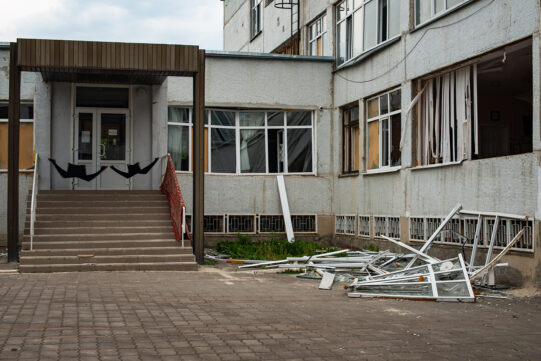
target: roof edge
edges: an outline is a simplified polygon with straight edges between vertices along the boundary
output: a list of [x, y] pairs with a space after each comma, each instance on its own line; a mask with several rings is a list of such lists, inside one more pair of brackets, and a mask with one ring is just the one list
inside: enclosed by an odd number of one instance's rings
[[241, 52], [233, 51], [226, 51], [206, 50], [204, 55], [208, 57], [227, 58], [239, 58], [259, 60], [261, 59], [274, 60], [299, 61], [304, 61], [321, 62], [332, 63], [335, 61], [335, 57], [325, 56], [317, 56], [295, 55], [276, 54], [268, 53]]

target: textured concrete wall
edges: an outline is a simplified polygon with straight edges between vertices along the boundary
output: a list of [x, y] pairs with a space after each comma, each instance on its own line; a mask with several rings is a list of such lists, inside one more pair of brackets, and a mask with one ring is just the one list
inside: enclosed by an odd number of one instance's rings
[[[237, 108], [282, 109], [303, 108], [316, 110], [317, 176], [285, 176], [291, 214], [331, 214], [332, 196], [332, 141], [328, 135], [332, 133], [332, 124], [331, 113], [328, 109], [332, 103], [330, 89], [331, 83], [331, 64], [309, 61], [258, 60], [251, 59], [206, 57], [206, 103], [208, 107], [224, 106]], [[253, 214], [257, 213], [282, 214], [275, 175], [252, 176], [246, 175], [205, 175], [205, 214]], [[179, 104], [190, 105], [192, 101], [192, 87], [190, 79], [176, 78], [168, 78], [168, 98], [170, 104]], [[192, 205], [192, 178], [190, 174], [178, 175], [189, 213]]]
[[[134, 143], [131, 147], [133, 151], [132, 157], [134, 162], [140, 162], [142, 168], [153, 160], [152, 153], [152, 138], [149, 136], [153, 133], [152, 126], [152, 86], [146, 86], [138, 85], [133, 88], [132, 97], [133, 101], [132, 110], [132, 115], [133, 137]], [[149, 173], [146, 176], [132, 177], [133, 189], [151, 189], [152, 185], [152, 179]]]
[[[20, 173], [19, 180], [19, 230], [21, 234], [24, 229], [26, 210], [26, 202], [28, 193], [32, 188], [33, 172], [24, 172]], [[0, 174], [0, 245], [7, 239], [7, 176], [7, 171], [1, 171]]]
[[[53, 83], [52, 109], [51, 126], [51, 158], [53, 158], [62, 166], [72, 161], [71, 155], [72, 133], [72, 108], [71, 95], [72, 85], [69, 83]], [[55, 171], [51, 170], [51, 189], [71, 189], [72, 179], [68, 178], [63, 178]], [[53, 167], [49, 163], [48, 167]]]
[[[0, 49], [0, 100], [8, 101], [9, 97], [9, 64], [10, 54], [9, 50], [5, 49]], [[21, 100], [26, 101], [33, 101], [34, 97], [34, 85], [36, 77], [36, 73], [23, 72], [21, 75]]]

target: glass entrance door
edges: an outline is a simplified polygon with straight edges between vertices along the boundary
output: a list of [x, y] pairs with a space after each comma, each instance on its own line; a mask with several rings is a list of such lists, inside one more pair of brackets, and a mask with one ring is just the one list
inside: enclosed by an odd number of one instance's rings
[[[113, 166], [126, 173], [129, 160], [129, 146], [130, 139], [129, 116], [127, 110], [105, 110], [86, 108], [76, 110], [75, 129], [75, 140], [74, 159], [76, 164], [85, 166], [87, 174], [95, 173], [105, 166], [109, 168]], [[130, 181], [110, 169], [107, 169], [91, 181], [74, 178], [73, 183], [75, 189], [130, 189]]]
[[[98, 111], [98, 127], [97, 131], [99, 138], [97, 164], [97, 169], [101, 169], [102, 166], [114, 167], [126, 173], [129, 156], [128, 149], [129, 134], [128, 119], [128, 111]], [[123, 177], [112, 170], [108, 169], [100, 174], [98, 178], [98, 183], [99, 189], [129, 189], [130, 184], [129, 180]]]

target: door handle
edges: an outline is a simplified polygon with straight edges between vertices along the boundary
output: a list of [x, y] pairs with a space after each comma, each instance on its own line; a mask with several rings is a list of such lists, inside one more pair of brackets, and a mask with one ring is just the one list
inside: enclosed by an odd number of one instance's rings
[[99, 152], [98, 156], [101, 158], [103, 158], [105, 155], [105, 145], [100, 143], [99, 146]]

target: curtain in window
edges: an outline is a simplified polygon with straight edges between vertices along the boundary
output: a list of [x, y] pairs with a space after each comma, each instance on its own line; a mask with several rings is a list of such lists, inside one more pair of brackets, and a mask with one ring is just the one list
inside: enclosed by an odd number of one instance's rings
[[264, 129], [241, 129], [240, 132], [241, 141], [240, 146], [240, 153], [241, 173], [266, 173], [265, 148], [265, 133]]
[[175, 170], [182, 171], [189, 171], [189, 131], [190, 127], [186, 126], [174, 125], [168, 125], [168, 152], [171, 156], [174, 164]]

